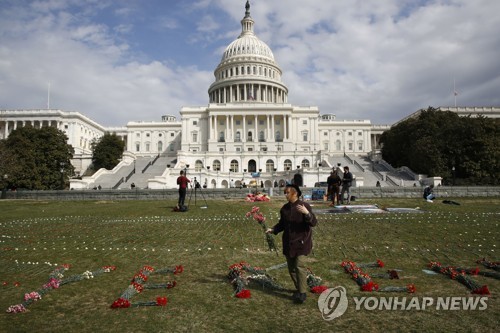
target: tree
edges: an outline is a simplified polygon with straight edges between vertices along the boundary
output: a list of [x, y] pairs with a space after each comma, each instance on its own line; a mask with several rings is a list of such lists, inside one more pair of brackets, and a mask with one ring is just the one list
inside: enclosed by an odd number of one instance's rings
[[455, 113], [447, 111], [441, 111], [430, 107], [426, 110], [421, 110], [418, 117], [409, 119], [398, 124], [382, 134], [381, 141], [383, 145], [382, 156], [385, 160], [395, 167], [408, 166], [416, 172], [430, 176], [441, 176], [449, 183], [456, 178], [463, 184], [499, 184], [500, 164], [500, 120], [482, 117], [460, 117]]
[[37, 129], [30, 126], [26, 126], [17, 129], [11, 132], [8, 138], [0, 141], [0, 175], [7, 175], [7, 186], [11, 188], [22, 188], [32, 190], [65, 189], [67, 178], [74, 174], [74, 168], [71, 163], [74, 151], [72, 147], [67, 144], [67, 138], [65, 133], [53, 127], [44, 127]]
[[92, 160], [94, 170], [99, 170], [97, 169], [104, 168], [110, 170], [114, 168], [119, 162], [122, 157], [123, 152], [125, 147], [125, 142], [120, 139], [116, 134], [105, 133], [99, 140], [93, 141], [91, 145], [93, 153]]

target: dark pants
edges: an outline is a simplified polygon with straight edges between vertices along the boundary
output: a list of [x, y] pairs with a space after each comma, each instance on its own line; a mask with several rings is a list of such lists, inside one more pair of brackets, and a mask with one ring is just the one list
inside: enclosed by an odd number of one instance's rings
[[178, 206], [180, 207], [184, 206], [186, 194], [187, 193], [187, 189], [185, 188], [179, 188], [179, 193]]
[[308, 288], [307, 283], [307, 270], [305, 266], [305, 262], [304, 260], [305, 256], [300, 255], [296, 257], [286, 257], [287, 261], [288, 270], [296, 289], [300, 293], [306, 293]]

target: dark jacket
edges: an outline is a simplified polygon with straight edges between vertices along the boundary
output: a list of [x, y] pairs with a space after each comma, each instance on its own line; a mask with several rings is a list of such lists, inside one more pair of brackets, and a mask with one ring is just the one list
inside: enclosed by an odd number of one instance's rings
[[[316, 217], [312, 212], [310, 205], [300, 200], [298, 200], [293, 203], [289, 202], [282, 207], [280, 211], [280, 220], [273, 228], [275, 235], [283, 231], [282, 241], [283, 243], [283, 254], [288, 257], [295, 257], [299, 255], [308, 255], [312, 249], [312, 227], [318, 224]], [[309, 211], [309, 216], [303, 214], [297, 210], [296, 206], [300, 204], [304, 205]]]

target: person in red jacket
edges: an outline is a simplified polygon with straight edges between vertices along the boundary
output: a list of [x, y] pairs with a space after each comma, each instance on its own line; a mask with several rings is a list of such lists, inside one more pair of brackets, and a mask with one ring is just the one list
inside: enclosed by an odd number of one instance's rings
[[296, 184], [290, 184], [285, 187], [284, 193], [288, 201], [281, 209], [279, 222], [272, 228], [267, 229], [265, 233], [271, 233], [276, 234], [283, 232], [282, 240], [283, 246], [283, 253], [287, 260], [288, 269], [292, 280], [297, 290], [293, 295], [293, 298], [296, 303], [304, 303], [306, 299], [307, 285], [307, 271], [305, 265], [305, 257], [312, 251], [312, 227], [317, 226], [317, 220], [309, 204], [299, 199], [301, 195], [301, 190]]
[[177, 179], [177, 183], [179, 186], [179, 194], [178, 205], [179, 209], [183, 207], [184, 207], [185, 199], [186, 196], [188, 183], [190, 183], [190, 181], [184, 174], [184, 170], [180, 171], [180, 175]]

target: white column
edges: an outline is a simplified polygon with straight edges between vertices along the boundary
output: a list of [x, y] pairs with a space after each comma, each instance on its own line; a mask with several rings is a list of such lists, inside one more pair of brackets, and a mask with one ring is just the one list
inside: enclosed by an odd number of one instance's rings
[[275, 115], [272, 115], [271, 118], [271, 139], [274, 143], [275, 139]]
[[256, 114], [254, 117], [254, 124], [255, 122], [254, 126], [255, 130], [253, 141], [254, 142], [258, 142], [258, 119]]
[[246, 130], [246, 115], [243, 115], [243, 132], [241, 137], [242, 141], [242, 142], [246, 142], [247, 135]]

